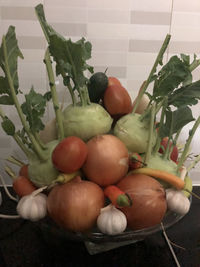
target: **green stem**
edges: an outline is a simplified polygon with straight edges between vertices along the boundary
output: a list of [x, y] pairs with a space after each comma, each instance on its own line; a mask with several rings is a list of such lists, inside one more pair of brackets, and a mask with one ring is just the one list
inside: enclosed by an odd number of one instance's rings
[[194, 125], [192, 129], [189, 133], [189, 137], [186, 142], [183, 152], [179, 160], [179, 162], [177, 166], [177, 170], [181, 169], [180, 168], [183, 164], [187, 157], [187, 156], [191, 142], [196, 131], [200, 123], [200, 116], [199, 116]]
[[17, 178], [16, 177], [16, 174], [14, 172], [10, 167], [6, 166], [5, 169], [6, 173], [13, 179]]
[[173, 115], [172, 113], [172, 118], [170, 128], [168, 139], [167, 145], [163, 155], [163, 159], [167, 160], [165, 159], [170, 159], [170, 145], [172, 136], [173, 126], [173, 122], [174, 120]]
[[[16, 132], [13, 136], [12, 134], [13, 139], [14, 139], [25, 154], [27, 157], [30, 156], [31, 153], [24, 144], [19, 137], [17, 133]], [[0, 108], [0, 117], [4, 120], [6, 116], [5, 115], [1, 107]]]
[[149, 137], [147, 149], [144, 160], [144, 164], [148, 165], [148, 163], [152, 153], [152, 140], [154, 128], [155, 116], [155, 104], [153, 104], [151, 110], [150, 124], [149, 127]]
[[69, 90], [69, 92], [71, 96], [73, 106], [77, 105], [76, 104], [76, 99], [73, 88], [72, 87], [69, 81], [67, 84], [67, 86]]
[[167, 98], [166, 96], [163, 100], [163, 105], [161, 113], [160, 121], [158, 131], [158, 136], [156, 142], [156, 143], [153, 154], [156, 154], [158, 151], [160, 147], [161, 141], [160, 133], [160, 129], [162, 129], [164, 121], [165, 114], [167, 105]]
[[151, 81], [153, 76], [156, 71], [158, 64], [160, 64], [162, 60], [164, 54], [168, 46], [171, 36], [172, 35], [167, 34], [167, 35], [159, 52], [156, 59], [154, 64], [148, 77], [143, 87], [139, 93], [137, 100], [133, 109], [132, 113], [136, 113], [135, 112], [140, 102], [142, 97]]
[[200, 58], [199, 60], [195, 60], [191, 63], [189, 68], [191, 72], [195, 69], [200, 65]]
[[21, 140], [17, 133], [16, 132], [13, 136], [14, 139], [18, 145], [22, 150], [27, 157], [28, 158], [32, 157], [33, 156], [31, 152], [25, 145]]
[[10, 93], [12, 97], [14, 103], [19, 116], [22, 124], [33, 146], [34, 150], [39, 158], [42, 160], [45, 160], [46, 158], [40, 146], [35, 139], [30, 130], [27, 123], [22, 111], [21, 107], [18, 101], [13, 83], [13, 82], [10, 71], [8, 61], [7, 49], [6, 45], [6, 41], [5, 36], [3, 36], [2, 41], [3, 48], [3, 52], [5, 63], [5, 71], [10, 89]]
[[11, 156], [6, 159], [7, 161], [20, 167], [21, 167], [25, 164], [23, 162], [17, 159], [13, 156]]
[[188, 166], [187, 171], [188, 172], [193, 168], [194, 168], [196, 164], [200, 161], [200, 155], [198, 155], [194, 161]]
[[52, 100], [56, 117], [56, 119], [58, 126], [58, 132], [59, 140], [61, 141], [64, 137], [64, 130], [62, 117], [61, 110], [59, 106], [59, 103], [56, 88], [54, 75], [51, 62], [50, 55], [48, 50], [47, 48], [45, 55], [45, 62], [48, 76], [49, 80], [50, 87], [52, 96]]

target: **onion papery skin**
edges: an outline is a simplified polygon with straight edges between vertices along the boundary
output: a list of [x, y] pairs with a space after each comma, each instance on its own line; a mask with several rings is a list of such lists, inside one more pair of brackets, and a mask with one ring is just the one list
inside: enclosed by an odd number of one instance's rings
[[117, 185], [117, 186], [131, 197], [132, 201], [132, 205], [129, 207], [124, 207], [120, 209], [123, 211], [127, 218], [128, 227], [134, 230], [138, 230], [155, 226], [161, 222], [167, 210], [167, 205], [165, 191], [161, 184], [153, 178], [149, 176], [141, 174], [134, 174], [132, 175], [128, 175], [121, 180]]
[[106, 134], [108, 135], [100, 135], [96, 136], [90, 140], [87, 144], [88, 150], [88, 155], [86, 161], [83, 166], [83, 170], [87, 178], [101, 186], [107, 186], [116, 183], [127, 174], [128, 168], [128, 151], [125, 145], [116, 137], [112, 135]]
[[104, 207], [104, 197], [103, 190], [96, 184], [90, 181], [83, 181], [80, 179], [74, 178], [73, 180], [67, 183], [60, 185], [56, 185], [50, 192], [48, 196], [47, 202], [47, 206], [48, 212], [51, 218], [61, 227], [67, 230], [75, 232], [84, 232], [90, 229], [94, 226], [102, 208]]

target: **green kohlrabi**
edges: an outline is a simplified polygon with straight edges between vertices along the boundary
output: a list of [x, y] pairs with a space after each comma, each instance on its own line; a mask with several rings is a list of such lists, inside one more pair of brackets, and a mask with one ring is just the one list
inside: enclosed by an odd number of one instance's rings
[[[10, 26], [6, 35], [2, 39], [2, 43], [0, 49], [0, 65], [4, 75], [0, 77], [0, 105], [11, 105], [15, 107], [22, 124], [22, 128], [17, 130], [14, 124], [4, 112], [2, 108], [0, 108], [0, 116], [2, 120], [2, 127], [6, 134], [13, 137], [27, 157], [29, 166], [28, 168], [29, 176], [32, 182], [38, 186], [49, 185], [57, 178], [58, 172], [54, 167], [51, 161], [51, 155], [52, 151], [59, 140], [53, 142], [46, 145], [41, 142], [38, 134], [44, 127], [42, 120], [47, 102], [51, 97], [51, 91], [43, 95], [35, 92], [33, 86], [27, 95], [26, 93], [24, 103], [20, 104], [17, 94], [23, 94], [19, 89], [18, 74], [17, 69], [18, 57], [23, 58], [23, 56], [18, 46], [14, 27]], [[53, 102], [56, 103], [56, 97], [54, 96]], [[62, 138], [61, 133], [59, 138]], [[59, 128], [59, 122], [58, 124], [58, 130]]]
[[112, 119], [105, 109], [98, 104], [92, 104], [89, 98], [87, 86], [88, 80], [85, 75], [85, 71], [93, 72], [93, 68], [85, 62], [91, 57], [91, 44], [83, 38], [76, 42], [72, 42], [72, 40], [65, 38], [59, 34], [47, 23], [42, 5], [40, 3], [35, 9], [42, 28], [48, 43], [48, 48], [51, 56], [56, 64], [56, 75], [62, 75], [64, 85], [68, 88], [73, 103], [63, 111], [63, 117], [64, 135], [66, 136], [73, 135], [81, 138], [85, 141], [98, 134], [104, 134], [110, 131], [112, 123]]

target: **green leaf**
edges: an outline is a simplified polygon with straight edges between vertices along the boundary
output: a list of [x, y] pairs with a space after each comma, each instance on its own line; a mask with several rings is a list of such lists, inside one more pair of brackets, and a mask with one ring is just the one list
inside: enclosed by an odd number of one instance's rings
[[169, 94], [170, 93], [176, 88], [191, 75], [188, 65], [183, 61], [176, 56], [172, 56], [174, 57], [171, 57], [167, 64], [163, 66], [163, 67], [158, 74], [158, 76], [154, 83], [153, 94], [154, 98], [158, 97], [162, 97]]
[[161, 138], [168, 136], [170, 136], [170, 131], [172, 135], [176, 133], [180, 130], [187, 124], [195, 119], [193, 118], [191, 110], [187, 106], [183, 106], [173, 111], [170, 110], [166, 111], [166, 118], [165, 122], [162, 126], [160, 130], [160, 134]]
[[15, 133], [15, 126], [10, 119], [7, 118], [9, 117], [4, 117], [3, 121], [2, 121], [1, 125], [4, 131], [5, 131], [7, 135], [13, 136]]
[[42, 118], [44, 114], [47, 101], [47, 100], [42, 94], [38, 93], [35, 92], [33, 88], [32, 87], [29, 93], [30, 94], [25, 95], [25, 101], [22, 105], [22, 110], [25, 115], [27, 120], [29, 123], [30, 129], [34, 132], [39, 132], [39, 131], [44, 129], [44, 125], [41, 119]]
[[[7, 33], [5, 37], [5, 42], [7, 53], [7, 58], [9, 69], [12, 79], [14, 87], [16, 91], [17, 94], [18, 92], [19, 83], [18, 78], [17, 67], [18, 57], [23, 58], [23, 56], [18, 46], [18, 42], [17, 41], [15, 32], [15, 28], [14, 26], [10, 26]], [[2, 69], [5, 75], [5, 77], [1, 77], [0, 82], [0, 94], [5, 93], [10, 94], [9, 89], [6, 73], [5, 64], [5, 57], [3, 49], [3, 42], [0, 48], [0, 66]]]
[[2, 95], [4, 96], [0, 96], [0, 104], [5, 105], [13, 105], [14, 103], [12, 97], [8, 95]]
[[47, 41], [49, 44], [49, 50], [51, 55], [56, 63], [56, 75], [62, 75], [64, 80], [64, 84], [66, 84], [66, 76], [69, 80], [71, 79], [76, 89], [79, 91], [80, 88], [85, 86], [88, 80], [84, 73], [84, 71], [88, 70], [93, 73], [93, 68], [86, 63], [86, 59], [87, 60], [91, 58], [91, 51], [92, 47], [91, 43], [87, 41], [83, 38], [76, 42], [72, 42], [71, 39], [66, 39], [58, 33], [47, 23], [42, 5], [40, 3], [35, 9], [42, 28], [46, 37]]
[[173, 92], [174, 93], [169, 96], [168, 101], [169, 105], [172, 105], [176, 107], [180, 107], [185, 105], [190, 106], [197, 104], [199, 99], [200, 99], [200, 80], [198, 81], [197, 81], [188, 85], [188, 86], [181, 87]]

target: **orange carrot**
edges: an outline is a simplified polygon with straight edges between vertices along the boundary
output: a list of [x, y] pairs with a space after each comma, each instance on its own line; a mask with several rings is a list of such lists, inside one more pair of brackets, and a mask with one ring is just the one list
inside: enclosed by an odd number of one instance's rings
[[116, 186], [112, 185], [108, 186], [104, 189], [104, 195], [109, 198], [113, 205], [117, 207], [129, 206], [133, 203], [132, 202], [129, 196], [121, 190]]
[[131, 173], [134, 174], [143, 174], [151, 176], [162, 180], [170, 184], [179, 190], [185, 189], [184, 188], [185, 184], [183, 180], [179, 177], [170, 173], [169, 173], [165, 171], [154, 169], [146, 167], [144, 168], [140, 168], [132, 171]]

